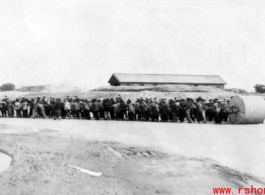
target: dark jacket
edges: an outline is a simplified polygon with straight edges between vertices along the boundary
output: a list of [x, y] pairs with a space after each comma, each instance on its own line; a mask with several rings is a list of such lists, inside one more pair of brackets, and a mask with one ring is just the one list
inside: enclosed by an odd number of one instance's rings
[[103, 103], [103, 107], [104, 111], [109, 111], [109, 101], [108, 100], [104, 100]]
[[157, 104], [153, 102], [152, 104], [151, 102], [150, 108], [151, 106], [152, 114], [159, 114], [159, 108]]
[[55, 110], [61, 110], [63, 106], [63, 103], [58, 101], [56, 102], [54, 108], [55, 106]]
[[120, 103], [118, 101], [117, 103], [113, 105], [114, 109], [115, 114], [116, 113], [119, 113], [121, 109], [120, 108]]
[[93, 111], [99, 111], [100, 110], [100, 106], [99, 102], [95, 101], [92, 105], [93, 105]]
[[175, 113], [175, 115], [178, 111], [178, 105], [177, 107], [176, 103], [172, 103], [171, 106], [172, 113]]
[[140, 105], [140, 111], [141, 113], [145, 113], [147, 110], [147, 106], [145, 102], [141, 102]]
[[167, 103], [163, 103], [161, 107], [161, 114], [168, 114], [169, 112], [169, 108]]
[[135, 105], [135, 112], [140, 112], [140, 106], [138, 102], [136, 102]]
[[129, 103], [127, 104], [128, 112], [134, 112], [134, 107], [132, 103]]
[[120, 105], [121, 112], [126, 112], [126, 106], [124, 102], [121, 102]]
[[77, 102], [73, 102], [71, 106], [72, 108], [72, 110], [76, 111], [80, 110], [79, 104]]
[[83, 110], [90, 110], [89, 105], [87, 102], [84, 102], [82, 106], [83, 106]]

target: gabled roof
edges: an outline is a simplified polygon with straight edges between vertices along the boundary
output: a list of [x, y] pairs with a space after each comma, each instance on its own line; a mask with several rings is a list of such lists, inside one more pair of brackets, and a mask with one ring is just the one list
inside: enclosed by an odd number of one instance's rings
[[113, 80], [113, 76], [119, 83], [159, 83], [163, 84], [167, 83], [178, 84], [226, 84], [226, 82], [217, 75], [188, 75], [168, 74], [136, 74], [118, 73], [114, 73], [111, 78], [110, 77], [109, 83]]

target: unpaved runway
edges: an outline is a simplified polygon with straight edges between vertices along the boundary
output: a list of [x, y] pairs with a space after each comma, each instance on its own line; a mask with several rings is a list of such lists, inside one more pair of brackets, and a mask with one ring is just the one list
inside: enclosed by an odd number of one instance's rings
[[[57, 130], [54, 134], [58, 134], [58, 136], [81, 137], [91, 141], [110, 141], [140, 147], [147, 147], [171, 154], [183, 155], [189, 157], [199, 157], [212, 159], [222, 165], [263, 178], [265, 178], [265, 124], [255, 125], [235, 125], [225, 124], [221, 125], [207, 124], [193, 124], [138, 122], [116, 121], [106, 121], [66, 120], [56, 121], [48, 119], [5, 119], [1, 118], [0, 124], [12, 125], [26, 128], [20, 128], [19, 132], [35, 131], [40, 131], [37, 129], [42, 129], [47, 131], [52, 130]], [[1, 130], [1, 133], [12, 133], [9, 128], [8, 130]], [[17, 128], [13, 133], [18, 132]]]

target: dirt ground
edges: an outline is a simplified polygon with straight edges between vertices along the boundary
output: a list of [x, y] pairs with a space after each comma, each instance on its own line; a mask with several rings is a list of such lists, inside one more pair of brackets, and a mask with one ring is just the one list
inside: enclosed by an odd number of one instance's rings
[[[41, 120], [37, 121], [24, 119], [26, 124], [38, 122], [42, 128], [35, 128], [22, 126], [8, 125], [0, 125], [0, 149], [10, 154], [13, 158], [11, 167], [6, 171], [0, 175], [0, 183], [1, 195], [55, 195], [74, 194], [78, 195], [87, 194], [149, 194], [212, 194], [212, 187], [231, 187], [235, 189], [239, 187], [254, 185], [255, 187], [264, 186], [265, 182], [261, 179], [252, 175], [234, 170], [225, 166], [221, 165], [214, 160], [206, 157], [189, 157], [191, 155], [175, 154], [161, 150], [156, 150], [155, 147], [144, 147], [140, 144], [126, 144], [117, 142], [100, 140], [98, 141], [87, 139], [86, 136], [73, 136], [73, 134], [66, 135], [63, 131], [63, 123], [72, 122], [74, 121], [59, 121], [58, 126], [51, 120]], [[66, 166], [69, 165], [80, 167], [95, 172], [102, 172], [101, 176], [95, 177]], [[52, 123], [55, 129], [44, 127], [43, 123]], [[78, 121], [83, 126], [94, 121]], [[18, 119], [9, 119], [14, 123], [22, 121]], [[107, 122], [104, 121], [97, 127], [101, 128], [101, 125]], [[18, 154], [18, 144], [19, 146], [19, 157]], [[87, 127], [86, 131], [91, 131]], [[60, 126], [60, 130], [56, 127]]]

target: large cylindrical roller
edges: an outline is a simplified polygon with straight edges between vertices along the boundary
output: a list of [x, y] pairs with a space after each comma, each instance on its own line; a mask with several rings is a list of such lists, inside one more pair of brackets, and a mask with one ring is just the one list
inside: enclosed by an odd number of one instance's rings
[[229, 106], [231, 110], [231, 112], [229, 116], [230, 121], [234, 124], [256, 124], [263, 123], [265, 119], [265, 102], [264, 97], [256, 96], [235, 96], [233, 97], [232, 97], [229, 103]]

